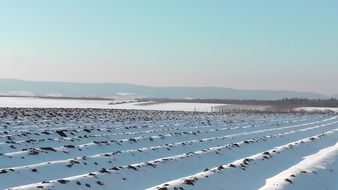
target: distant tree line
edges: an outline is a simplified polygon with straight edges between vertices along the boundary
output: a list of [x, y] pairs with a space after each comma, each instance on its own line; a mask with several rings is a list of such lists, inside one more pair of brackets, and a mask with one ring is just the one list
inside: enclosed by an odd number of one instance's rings
[[316, 110], [308, 111], [300, 109], [301, 110], [297, 110], [289, 108], [268, 108], [263, 110], [261, 109], [224, 109], [220, 108], [218, 109], [217, 109], [213, 112], [225, 113], [229, 113], [234, 114], [238, 113], [242, 113], [265, 114], [310, 114], [308, 113], [315, 114], [337, 114], [333, 111], [329, 110]]
[[307, 107], [338, 107], [338, 101], [336, 98], [326, 99], [317, 99], [295, 98], [285, 98], [277, 100], [250, 100], [228, 99], [158, 99], [154, 98], [156, 99], [139, 99], [139, 101], [155, 101], [160, 103], [161, 102], [177, 102], [198, 103], [210, 103], [227, 104], [248, 105], [252, 105], [269, 106], [277, 108], [286, 108]]

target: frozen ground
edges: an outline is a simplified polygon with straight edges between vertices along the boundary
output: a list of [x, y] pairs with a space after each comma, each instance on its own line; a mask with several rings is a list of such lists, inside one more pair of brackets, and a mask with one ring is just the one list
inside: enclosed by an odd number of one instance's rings
[[337, 190], [337, 163], [338, 119], [337, 115], [321, 114], [232, 114], [152, 111], [97, 109], [54, 109], [0, 108], [0, 189], [22, 189], [81, 190], [85, 189], [104, 190], [140, 190], [144, 189], [159, 190], [185, 190], [192, 189], [201, 190], [210, 189], [214, 190], [231, 189], [241, 190], [270, 189], [309, 189], [314, 186], [316, 190], [327, 189]]

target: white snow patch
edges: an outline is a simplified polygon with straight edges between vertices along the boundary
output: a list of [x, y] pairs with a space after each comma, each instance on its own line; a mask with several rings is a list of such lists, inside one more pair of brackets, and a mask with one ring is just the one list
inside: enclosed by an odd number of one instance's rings
[[110, 108], [109, 104], [110, 100], [96, 100], [64, 99], [41, 98], [19, 97], [0, 97], [0, 107], [24, 108]]
[[[296, 176], [296, 181], [299, 174], [300, 175], [303, 173], [307, 172], [311, 172], [319, 170], [325, 170], [329, 167], [328, 166], [335, 162], [337, 162], [338, 152], [338, 143], [333, 146], [331, 146], [321, 150], [318, 152], [309, 156], [306, 156], [302, 161], [286, 170], [285, 170], [278, 174], [266, 180], [266, 184], [262, 187], [261, 186], [260, 190], [284, 189], [287, 188], [285, 187], [291, 183], [288, 182], [284, 180], [290, 177], [292, 175]], [[307, 185], [303, 183], [299, 184], [296, 183], [298, 189], [308, 189], [303, 187], [301, 186], [303, 185]]]
[[299, 110], [312, 111], [329, 111], [338, 112], [338, 108], [330, 107], [298, 107], [300, 108], [296, 108], [295, 110]]
[[197, 103], [162, 103], [140, 102], [135, 102], [135, 100], [112, 101], [108, 100], [96, 100], [74, 99], [64, 99], [42, 98], [18, 97], [0, 97], [0, 107], [5, 107], [28, 108], [91, 108], [114, 109], [120, 109], [143, 110], [171, 111], [185, 111], [208, 112], [213, 111], [215, 107], [220, 106], [224, 106], [224, 104]]
[[133, 93], [121, 92], [117, 92], [119, 93], [116, 93], [116, 95], [121, 96], [132, 96], [135, 94]]
[[225, 105], [223, 104], [200, 103], [182, 103], [178, 102], [172, 103], [162, 103], [146, 104], [150, 102], [136, 102], [138, 103], [133, 102], [133, 103], [120, 104], [116, 105], [112, 105], [111, 108], [118, 109], [131, 109], [148, 110], [169, 111], [189, 111], [204, 112], [208, 112], [213, 111], [215, 107]]

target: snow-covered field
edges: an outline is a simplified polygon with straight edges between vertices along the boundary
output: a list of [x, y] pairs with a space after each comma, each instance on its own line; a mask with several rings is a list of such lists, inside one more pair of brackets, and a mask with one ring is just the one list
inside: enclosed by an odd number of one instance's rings
[[22, 97], [0, 97], [0, 107], [24, 108], [110, 108], [109, 103], [112, 101], [106, 100], [92, 100], [70, 99], [60, 99], [44, 98]]
[[132, 102], [120, 104], [109, 104], [113, 102], [109, 100], [92, 100], [70, 99], [63, 99], [41, 98], [19, 97], [0, 97], [0, 107], [6, 107], [29, 108], [91, 108], [114, 109], [122, 109], [145, 110], [152, 110], [175, 111], [189, 111], [208, 112], [212, 111], [214, 107], [225, 105], [223, 104], [196, 103], [168, 103], [148, 104], [148, 102]]
[[329, 111], [338, 112], [338, 108], [330, 107], [298, 107], [300, 108], [296, 108], [296, 110], [300, 110], [311, 111], [309, 112], [314, 111]]
[[221, 104], [201, 103], [183, 103], [177, 102], [157, 103], [153, 103], [155, 104], [144, 102], [134, 102], [132, 103], [120, 104], [116, 105], [112, 105], [111, 108], [118, 109], [130, 109], [139, 110], [139, 109], [143, 110], [147, 110], [168, 111], [186, 111], [205, 112], [209, 112], [213, 111], [216, 107], [224, 105], [225, 104]]
[[338, 177], [338, 116], [326, 114], [227, 114], [200, 112], [180, 112], [98, 109], [0, 108], [0, 189], [31, 189], [80, 190], [84, 189], [107, 190], [140, 190], [144, 189], [165, 190], [210, 189], [214, 190], [229, 189], [243, 190], [266, 189], [338, 189]]
[[[18, 97], [0, 97], [0, 107], [23, 108], [87, 108], [110, 109], [117, 109], [140, 110], [146, 110], [169, 111], [183, 111], [202, 112], [206, 112], [238, 109], [239, 110], [243, 109], [246, 110], [263, 110], [271, 106], [265, 106], [225, 104], [205, 103], [194, 103], [172, 102], [155, 103], [149, 102], [138, 102], [134, 100], [113, 101], [109, 100], [99, 100], [77, 99], [66, 99], [44, 98]], [[338, 108], [312, 107], [301, 107], [294, 109], [300, 111], [328, 111], [338, 112]]]

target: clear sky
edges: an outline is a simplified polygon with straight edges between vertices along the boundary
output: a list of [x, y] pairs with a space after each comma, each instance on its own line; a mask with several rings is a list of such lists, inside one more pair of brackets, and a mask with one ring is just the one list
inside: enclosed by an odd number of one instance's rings
[[328, 94], [338, 94], [338, 1], [334, 0], [167, 0], [0, 0], [0, 78], [10, 78], [30, 80], [86, 82], [116, 82], [164, 86], [213, 86], [246, 89], [262, 89], [312, 91]]

